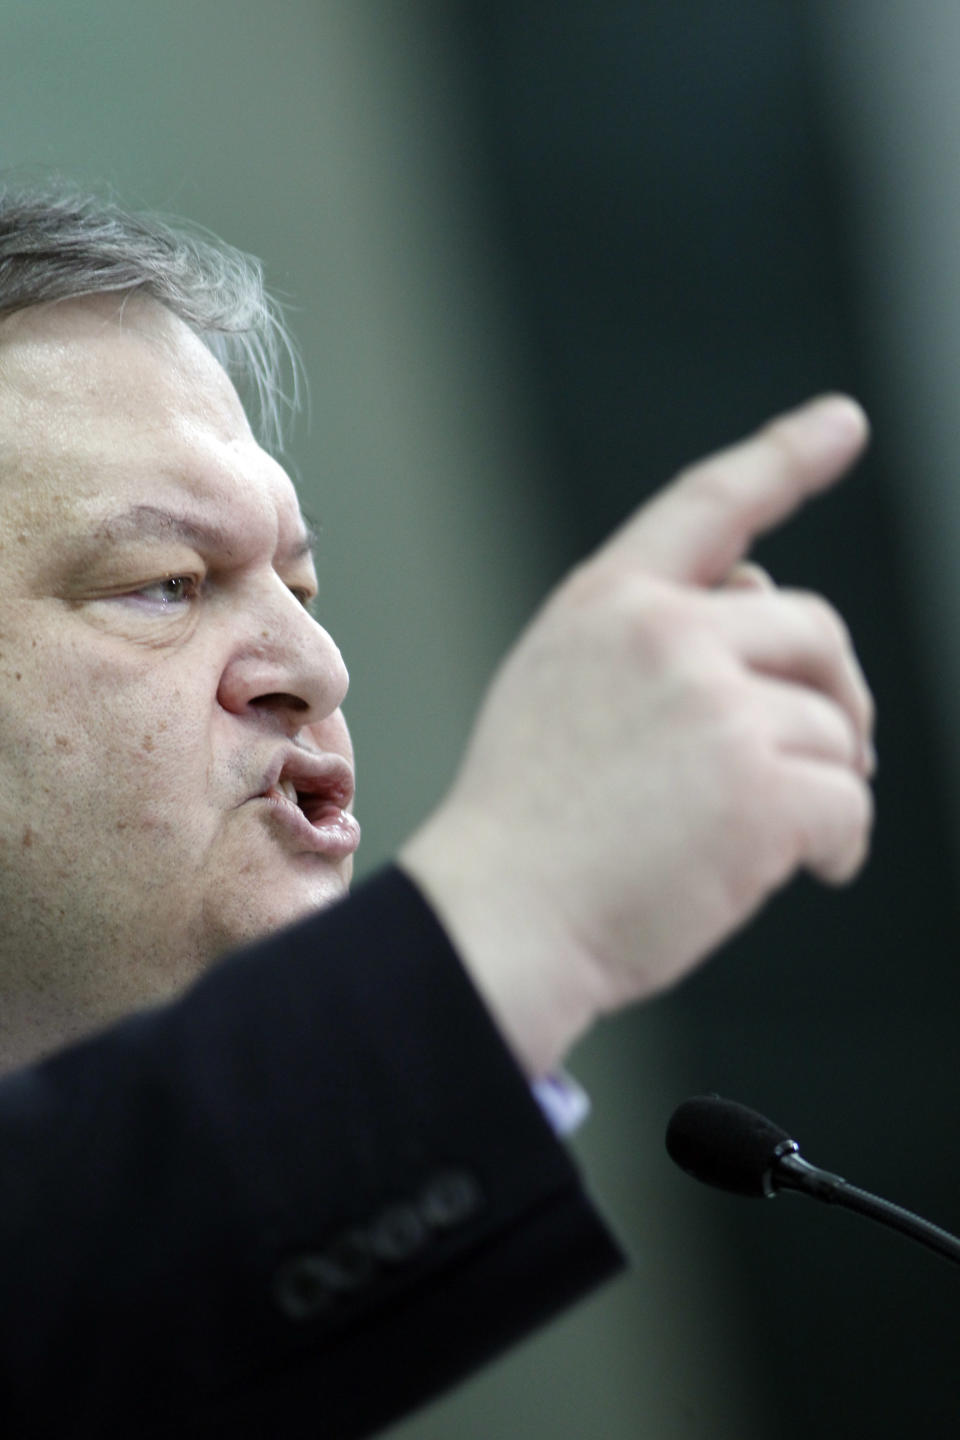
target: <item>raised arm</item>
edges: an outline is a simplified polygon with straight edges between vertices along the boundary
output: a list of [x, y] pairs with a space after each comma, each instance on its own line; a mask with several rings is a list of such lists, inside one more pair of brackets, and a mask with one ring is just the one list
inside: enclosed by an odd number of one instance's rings
[[823, 598], [759, 583], [740, 567], [754, 540], [841, 476], [866, 443], [867, 423], [857, 404], [843, 396], [825, 396], [773, 421], [751, 437], [687, 470], [640, 510], [554, 591], [501, 667], [488, 693], [458, 779], [443, 803], [404, 848], [399, 860], [437, 909], [522, 1066], [533, 1076], [550, 1069], [598, 1015], [657, 992], [686, 973], [802, 867], [830, 884], [850, 880], [865, 859], [872, 817], [872, 702], [843, 622]]

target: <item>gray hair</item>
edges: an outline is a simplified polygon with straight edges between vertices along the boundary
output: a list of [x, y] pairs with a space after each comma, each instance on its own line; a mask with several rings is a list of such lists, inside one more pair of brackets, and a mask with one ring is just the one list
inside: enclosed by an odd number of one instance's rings
[[0, 319], [34, 305], [103, 293], [139, 293], [149, 295], [186, 323], [204, 342], [231, 377], [249, 407], [262, 442], [270, 449], [282, 450], [285, 416], [298, 408], [301, 390], [300, 364], [278, 302], [265, 291], [260, 262], [193, 224], [169, 221], [152, 214], [128, 212], [113, 202], [59, 183], [31, 189], [0, 188]]

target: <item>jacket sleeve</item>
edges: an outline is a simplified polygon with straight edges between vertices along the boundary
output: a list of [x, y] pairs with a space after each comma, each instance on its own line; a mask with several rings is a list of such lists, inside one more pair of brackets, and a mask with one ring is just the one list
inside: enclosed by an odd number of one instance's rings
[[366, 1436], [455, 1382], [617, 1269], [623, 1261], [427, 905], [400, 871], [389, 868], [342, 904], [219, 964], [178, 1001], [141, 1014], [0, 1082], [0, 1147], [4, 1174], [0, 1242], [0, 1430], [9, 1436], [332, 1437]]

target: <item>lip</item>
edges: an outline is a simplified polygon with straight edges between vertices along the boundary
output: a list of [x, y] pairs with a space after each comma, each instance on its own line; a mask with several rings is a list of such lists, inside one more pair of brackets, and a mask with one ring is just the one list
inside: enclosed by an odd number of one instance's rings
[[[354, 777], [352, 768], [344, 758], [332, 753], [321, 754], [297, 748], [280, 752], [265, 775], [259, 792], [250, 797], [250, 802], [263, 802], [272, 821], [278, 825], [296, 842], [299, 849], [335, 860], [345, 860], [357, 850], [361, 835], [359, 823], [348, 809], [354, 794]], [[297, 792], [296, 804], [278, 787], [281, 781], [292, 782]]]
[[292, 781], [300, 798], [321, 800], [345, 810], [353, 798], [355, 786], [353, 769], [345, 758], [333, 752], [321, 753], [297, 747], [292, 747], [277, 753], [265, 774], [258, 794], [263, 797], [282, 780]]
[[344, 860], [356, 851], [360, 842], [360, 826], [355, 817], [345, 810], [332, 805], [326, 807], [314, 818], [309, 818], [302, 808], [276, 790], [255, 798], [268, 807], [271, 818], [292, 836], [301, 850], [322, 855], [331, 860]]

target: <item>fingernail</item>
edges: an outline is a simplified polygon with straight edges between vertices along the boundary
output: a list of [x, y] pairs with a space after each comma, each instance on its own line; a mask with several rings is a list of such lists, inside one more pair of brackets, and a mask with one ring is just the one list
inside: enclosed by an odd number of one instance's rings
[[840, 393], [830, 393], [818, 397], [810, 403], [810, 409], [818, 411], [821, 424], [827, 422], [839, 440], [850, 443], [856, 440], [862, 442], [869, 434], [869, 420], [861, 405], [850, 396]]

